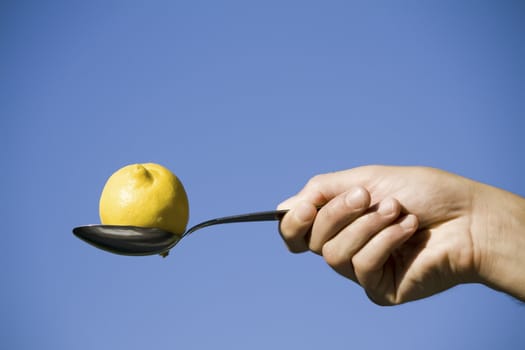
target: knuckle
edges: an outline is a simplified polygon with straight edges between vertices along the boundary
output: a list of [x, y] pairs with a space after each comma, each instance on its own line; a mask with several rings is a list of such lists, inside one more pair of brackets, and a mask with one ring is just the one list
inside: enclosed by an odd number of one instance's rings
[[376, 267], [375, 266], [369, 259], [362, 258], [361, 255], [357, 254], [352, 259], [352, 263], [354, 267], [357, 276], [360, 281], [365, 280], [367, 275], [374, 271]]
[[280, 221], [279, 226], [279, 231], [284, 240], [292, 240], [298, 236], [300, 235], [298, 230], [293, 227], [290, 222], [289, 218], [286, 216]]
[[379, 306], [391, 306], [396, 304], [394, 300], [389, 296], [375, 293], [374, 292], [369, 290], [365, 290], [366, 294], [370, 301], [374, 303]]
[[322, 246], [321, 253], [327, 264], [333, 267], [337, 267], [349, 262], [350, 260], [346, 255], [346, 254], [339, 249], [337, 249], [337, 246], [329, 242]]
[[302, 236], [300, 232], [301, 231], [295, 230], [287, 229], [280, 225], [280, 227], [279, 231], [281, 234], [282, 238], [286, 241], [292, 241], [296, 240]]
[[310, 178], [307, 183], [305, 187], [311, 190], [312, 190], [316, 191], [320, 189], [322, 185], [325, 181], [323, 180], [327, 177], [326, 176], [325, 174], [319, 174]]
[[315, 238], [315, 236], [314, 236], [310, 238], [308, 246], [309, 250], [317, 254], [322, 255], [323, 249], [323, 244], [322, 242], [318, 242]]
[[304, 233], [298, 230], [286, 229], [283, 225], [283, 221], [279, 226], [279, 232], [286, 246], [291, 253], [300, 253], [304, 252], [308, 250], [306, 243], [304, 240]]
[[297, 245], [287, 244], [288, 251], [294, 254], [297, 254], [302, 253], [308, 251], [307, 247], [304, 245]]
[[306, 238], [310, 231], [310, 227], [306, 225], [297, 222], [291, 214], [291, 216], [287, 214], [280, 222], [278, 228], [279, 232], [289, 251], [293, 253], [300, 253], [304, 252], [308, 250], [308, 245], [306, 241]]

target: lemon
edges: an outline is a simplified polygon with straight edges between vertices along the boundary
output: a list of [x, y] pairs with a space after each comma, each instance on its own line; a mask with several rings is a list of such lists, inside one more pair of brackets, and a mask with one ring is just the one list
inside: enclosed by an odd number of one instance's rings
[[104, 186], [99, 203], [99, 213], [102, 224], [111, 225], [125, 225], [160, 228], [179, 235], [185, 232], [189, 217], [189, 206], [186, 192], [180, 180], [168, 169], [158, 164], [152, 163], [134, 164], [125, 166], [111, 175]]

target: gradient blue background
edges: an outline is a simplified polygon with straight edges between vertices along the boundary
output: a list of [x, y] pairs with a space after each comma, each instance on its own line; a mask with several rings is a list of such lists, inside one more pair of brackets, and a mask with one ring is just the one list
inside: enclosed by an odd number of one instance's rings
[[314, 174], [368, 164], [416, 164], [438, 167], [525, 195], [524, 135], [525, 127], [525, 4], [519, 1], [427, 1], [423, 2], [255, 1], [3, 1], [0, 5], [0, 37], [1, 229], [0, 349], [334, 349], [414, 348], [425, 349], [524, 349], [525, 343], [525, 306], [510, 297], [478, 285], [461, 286], [431, 298], [388, 309], [371, 303], [358, 286], [334, 273], [317, 255], [288, 253], [273, 223], [237, 224], [211, 228], [187, 238], [166, 260], [159, 257], [125, 257], [101, 252], [76, 239], [70, 232], [74, 226], [98, 222], [98, 198], [108, 176], [123, 165], [139, 162], [160, 162], [175, 172], [185, 184], [191, 203], [190, 225], [217, 216], [274, 208], [280, 201], [295, 193]]

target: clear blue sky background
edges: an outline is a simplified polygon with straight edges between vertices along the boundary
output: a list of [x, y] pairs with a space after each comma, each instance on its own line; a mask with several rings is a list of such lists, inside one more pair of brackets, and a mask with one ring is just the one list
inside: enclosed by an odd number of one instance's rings
[[98, 198], [108, 175], [125, 164], [155, 161], [172, 169], [184, 182], [191, 202], [191, 225], [213, 217], [274, 208], [280, 201], [297, 192], [312, 175], [371, 163], [428, 165], [441, 168], [525, 195], [524, 139], [525, 123], [525, 7], [521, 1], [412, 1], [408, 2], [266, 1], [3, 1], [0, 5], [0, 83], [1, 229], [0, 349], [331, 349], [417, 348], [422, 349], [523, 349], [525, 342], [525, 306], [505, 295], [478, 285], [461, 286], [428, 299], [386, 309], [371, 303], [359, 287], [334, 273], [317, 255], [290, 255], [279, 237], [275, 223], [236, 224], [210, 228], [184, 240], [169, 257], [124, 257], [93, 249], [70, 234], [74, 226], [98, 222]]

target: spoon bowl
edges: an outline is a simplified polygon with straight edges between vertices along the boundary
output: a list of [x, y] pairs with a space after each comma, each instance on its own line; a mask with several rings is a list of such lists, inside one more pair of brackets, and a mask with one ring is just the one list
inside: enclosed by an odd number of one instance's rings
[[217, 218], [202, 222], [192, 227], [180, 235], [164, 230], [157, 228], [130, 226], [104, 225], [94, 225], [80, 226], [73, 229], [73, 233], [79, 238], [88, 243], [100, 249], [113, 253], [123, 255], [134, 256], [157, 255], [167, 256], [170, 249], [174, 247], [182, 238], [202, 228], [214, 225], [229, 223], [267, 221], [276, 221], [282, 219], [288, 210], [275, 210], [271, 211], [264, 211]]

